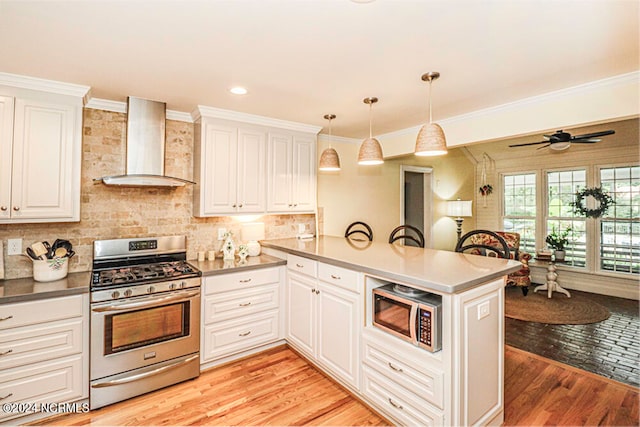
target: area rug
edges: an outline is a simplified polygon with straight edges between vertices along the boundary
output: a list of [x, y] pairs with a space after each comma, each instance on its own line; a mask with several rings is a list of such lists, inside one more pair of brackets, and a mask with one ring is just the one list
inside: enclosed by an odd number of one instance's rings
[[550, 324], [564, 324], [573, 325], [595, 323], [608, 319], [610, 315], [609, 309], [582, 295], [573, 292], [570, 298], [563, 294], [554, 292], [552, 298], [547, 298], [547, 291], [532, 292], [535, 286], [530, 286], [528, 295], [524, 297], [519, 287], [510, 287], [505, 289], [505, 316], [511, 318], [525, 321]]

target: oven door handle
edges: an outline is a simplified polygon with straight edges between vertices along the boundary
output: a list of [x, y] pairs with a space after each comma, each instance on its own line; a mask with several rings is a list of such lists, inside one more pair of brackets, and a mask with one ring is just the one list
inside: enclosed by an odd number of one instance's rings
[[200, 294], [200, 290], [197, 291], [183, 292], [179, 294], [174, 294], [157, 298], [149, 298], [142, 301], [130, 303], [116, 304], [109, 305], [107, 306], [93, 307], [91, 311], [97, 312], [124, 311], [132, 309], [147, 308], [163, 305], [167, 303], [171, 303], [185, 301]]
[[90, 386], [93, 388], [102, 388], [120, 385], [136, 381], [152, 376], [157, 375], [163, 372], [174, 369], [191, 362], [194, 360], [199, 358], [199, 353], [181, 361], [155, 369], [151, 371], [145, 372], [138, 374], [129, 376], [124, 378], [116, 379], [110, 381], [93, 384]]

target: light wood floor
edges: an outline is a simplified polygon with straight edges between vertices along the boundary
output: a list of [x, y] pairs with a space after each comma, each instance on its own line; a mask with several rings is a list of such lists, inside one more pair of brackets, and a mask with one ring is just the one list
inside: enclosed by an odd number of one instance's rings
[[[386, 421], [362, 404], [288, 348], [283, 346], [228, 365], [204, 372], [199, 378], [85, 414], [76, 414], [45, 420], [39, 425], [230, 425], [335, 425], [386, 425]], [[638, 389], [507, 346], [505, 354], [505, 425], [541, 426], [545, 425], [602, 426], [638, 426]]]

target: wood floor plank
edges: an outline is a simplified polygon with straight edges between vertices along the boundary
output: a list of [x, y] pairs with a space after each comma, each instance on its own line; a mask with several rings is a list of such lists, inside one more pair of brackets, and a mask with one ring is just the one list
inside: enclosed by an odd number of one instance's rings
[[[282, 346], [205, 372], [198, 378], [84, 414], [71, 414], [38, 422], [33, 425], [84, 426], [216, 425], [239, 426], [296, 426], [300, 425], [333, 426], [360, 425], [365, 426], [388, 425], [386, 421], [286, 346]], [[639, 426], [639, 389], [508, 346], [505, 351], [505, 426]]]

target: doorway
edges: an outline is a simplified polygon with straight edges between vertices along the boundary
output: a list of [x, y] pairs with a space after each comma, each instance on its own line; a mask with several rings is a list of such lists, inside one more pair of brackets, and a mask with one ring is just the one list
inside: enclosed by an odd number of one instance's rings
[[[403, 165], [401, 165], [400, 212], [400, 223], [413, 226], [417, 228], [423, 233], [425, 240], [425, 247], [432, 247], [431, 231], [432, 227], [432, 168]], [[407, 245], [416, 245], [411, 242], [407, 241]]]

